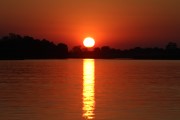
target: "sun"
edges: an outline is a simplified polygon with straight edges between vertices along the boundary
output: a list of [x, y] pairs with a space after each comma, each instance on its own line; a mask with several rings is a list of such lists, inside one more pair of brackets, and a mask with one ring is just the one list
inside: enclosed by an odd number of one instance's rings
[[86, 37], [83, 42], [84, 46], [87, 47], [93, 47], [95, 44], [95, 40], [91, 37]]

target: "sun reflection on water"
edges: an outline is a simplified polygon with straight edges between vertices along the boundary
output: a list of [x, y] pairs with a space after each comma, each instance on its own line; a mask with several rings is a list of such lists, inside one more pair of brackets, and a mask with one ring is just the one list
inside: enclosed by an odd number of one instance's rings
[[92, 59], [84, 59], [83, 64], [83, 117], [87, 119], [93, 119], [95, 115], [94, 113], [95, 105], [95, 101], [94, 96], [95, 92], [94, 85], [95, 81], [94, 80], [94, 60]]

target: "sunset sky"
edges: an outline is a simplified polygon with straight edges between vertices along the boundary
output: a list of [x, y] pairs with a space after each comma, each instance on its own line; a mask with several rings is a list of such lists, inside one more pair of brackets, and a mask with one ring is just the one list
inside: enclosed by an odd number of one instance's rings
[[180, 0], [0, 0], [0, 36], [5, 35], [11, 32], [23, 35], [29, 35], [40, 39], [45, 38], [56, 43], [61, 42], [68, 44], [71, 47], [77, 45], [82, 45], [82, 42], [85, 37], [89, 36], [93, 37], [96, 41], [96, 46], [108, 45], [112, 47], [121, 48], [129, 48], [137, 46], [148, 47], [154, 46], [158, 46], [162, 47], [168, 43], [166, 42], [172, 41], [176, 42], [180, 45]]

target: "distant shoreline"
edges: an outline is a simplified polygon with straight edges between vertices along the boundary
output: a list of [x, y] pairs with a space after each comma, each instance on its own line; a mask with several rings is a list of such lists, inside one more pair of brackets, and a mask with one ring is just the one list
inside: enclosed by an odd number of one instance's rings
[[172, 42], [170, 42], [163, 48], [154, 47], [150, 48], [137, 47], [129, 49], [124, 49], [126, 50], [112, 48], [108, 46], [97, 47], [90, 50], [87, 48], [83, 48], [80, 46], [75, 46], [71, 49], [69, 51], [68, 45], [64, 43], [60, 43], [56, 44], [45, 39], [40, 40], [29, 36], [23, 36], [11, 33], [7, 36], [0, 38], [0, 60], [27, 60], [25, 59], [34, 60], [39, 60], [43, 59], [47, 60], [52, 59], [67, 59], [71, 58], [76, 59], [84, 59], [88, 58], [93, 59], [121, 59], [126, 60], [124, 59], [133, 60], [180, 60], [180, 49], [176, 43]]

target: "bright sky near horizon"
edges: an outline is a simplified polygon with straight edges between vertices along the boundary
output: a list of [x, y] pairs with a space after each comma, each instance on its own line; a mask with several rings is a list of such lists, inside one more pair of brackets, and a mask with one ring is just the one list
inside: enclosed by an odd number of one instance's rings
[[82, 45], [83, 39], [89, 36], [95, 38], [96, 42], [96, 46], [108, 45], [112, 47], [121, 48], [128, 48], [136, 46], [159, 46], [167, 44], [167, 42], [172, 41], [176, 42], [180, 45], [180, 1], [178, 0], [110, 0], [0, 0], [0, 36], [7, 34], [11, 32], [23, 35], [28, 35], [32, 36], [36, 38], [45, 38], [51, 41], [58, 42], [62, 42], [68, 44], [69, 46]]

